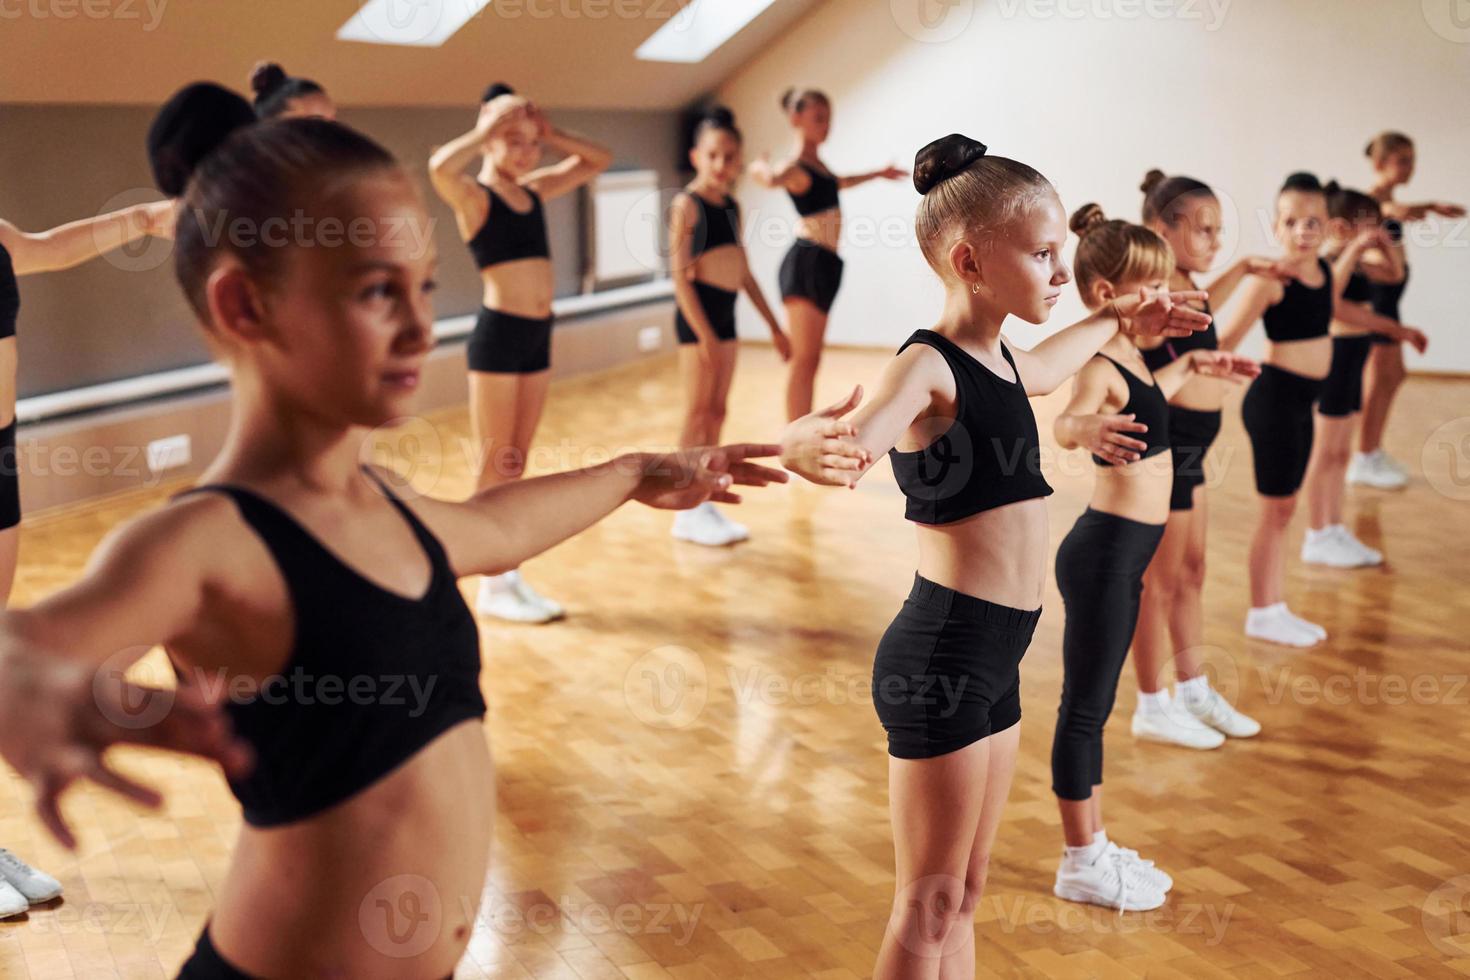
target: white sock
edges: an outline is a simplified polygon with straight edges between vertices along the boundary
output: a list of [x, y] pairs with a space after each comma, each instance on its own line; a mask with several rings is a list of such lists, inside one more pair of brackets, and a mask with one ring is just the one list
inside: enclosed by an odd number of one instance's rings
[[1207, 676], [1203, 675], [1183, 681], [1179, 681], [1176, 686], [1177, 696], [1187, 703], [1196, 704], [1203, 702], [1207, 698], [1210, 688]]
[[1106, 841], [1105, 837], [1100, 841], [1096, 834], [1091, 844], [1080, 847], [1064, 846], [1064, 860], [1075, 866], [1085, 866], [1093, 864], [1103, 852], [1106, 846]]
[[1169, 701], [1169, 693], [1166, 688], [1156, 692], [1138, 692], [1136, 713], [1147, 715], [1166, 713]]
[[492, 594], [504, 594], [514, 591], [516, 582], [518, 578], [518, 574], [515, 570], [497, 575], [484, 577]]
[[1322, 528], [1307, 528], [1306, 535], [1308, 541], [1316, 540], [1330, 535], [1333, 531], [1333, 527], [1329, 525]]
[[1100, 829], [1095, 832], [1093, 839], [1093, 844], [1101, 844], [1105, 847], [1108, 842], [1105, 829]]

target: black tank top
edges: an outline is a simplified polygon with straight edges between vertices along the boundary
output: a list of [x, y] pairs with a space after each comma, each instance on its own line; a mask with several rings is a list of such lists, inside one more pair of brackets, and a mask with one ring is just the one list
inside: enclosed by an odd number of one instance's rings
[[1275, 342], [1306, 340], [1328, 335], [1333, 311], [1332, 269], [1326, 260], [1319, 257], [1318, 262], [1324, 276], [1323, 286], [1313, 289], [1294, 278], [1286, 285], [1282, 300], [1267, 309], [1262, 317], [1268, 339]]
[[734, 199], [727, 195], [722, 205], [712, 205], [697, 193], [688, 190], [687, 195], [695, 201], [697, 212], [696, 222], [691, 241], [691, 259], [723, 245], [739, 244], [738, 232], [739, 208]]
[[[1204, 330], [1193, 332], [1186, 336], [1166, 339], [1160, 346], [1150, 349], [1140, 349], [1144, 362], [1151, 372], [1156, 372], [1190, 351], [1197, 349], [1216, 350], [1219, 346], [1218, 337], [1213, 319]], [[1202, 311], [1213, 316], [1209, 303], [1206, 300]]]
[[526, 258], [549, 257], [548, 237], [541, 199], [533, 190], [525, 189], [532, 202], [531, 210], [523, 213], [516, 211], [489, 186], [480, 183], [487, 193], [489, 202], [485, 221], [472, 239], [467, 244], [479, 268], [484, 269], [498, 264]]
[[956, 387], [956, 415], [942, 435], [921, 450], [906, 453], [892, 448], [889, 455], [895, 479], [906, 497], [906, 519], [931, 526], [949, 523], [1005, 505], [1053, 493], [1041, 470], [1039, 440], [1034, 414], [1010, 351], [1001, 343], [1002, 354], [1017, 376], [1013, 383], [996, 375], [948, 338], [932, 330], [918, 330], [898, 349], [900, 354], [915, 342], [931, 346], [944, 357], [954, 375]]
[[821, 172], [798, 159], [797, 163], [810, 175], [810, 184], [808, 190], [802, 194], [788, 193], [799, 215], [804, 216], [820, 213], [838, 207], [838, 178]]
[[[1169, 412], [1168, 404], [1154, 378], [1152, 384], [1146, 384], [1123, 365], [1105, 354], [1097, 355], [1112, 363], [1126, 381], [1128, 389], [1128, 401], [1116, 414], [1133, 414], [1136, 421], [1147, 426], [1147, 431], [1143, 433], [1132, 432], [1126, 434], [1147, 444], [1139, 459], [1144, 459], [1169, 449], [1170, 443], [1168, 432]], [[1114, 464], [1092, 453], [1092, 460], [1100, 466], [1113, 466]]]
[[1343, 299], [1354, 302], [1363, 303], [1371, 302], [1373, 295], [1373, 283], [1367, 276], [1355, 270], [1350, 276], [1344, 287]]
[[0, 339], [14, 336], [20, 304], [18, 284], [10, 254], [3, 244], [0, 244]]
[[237, 733], [254, 748], [258, 761], [249, 777], [230, 784], [249, 825], [270, 826], [295, 822], [352, 797], [400, 765], [453, 725], [485, 715], [486, 707], [479, 688], [480, 656], [476, 623], [464, 601], [440, 542], [371, 471], [367, 471], [408, 523], [432, 564], [431, 581], [423, 597], [411, 599], [375, 585], [345, 564], [284, 510], [251, 490], [227, 484], [201, 485], [183, 493], [224, 492], [269, 549], [287, 586], [295, 625], [292, 649], [284, 667], [257, 690], [227, 701], [227, 712]]

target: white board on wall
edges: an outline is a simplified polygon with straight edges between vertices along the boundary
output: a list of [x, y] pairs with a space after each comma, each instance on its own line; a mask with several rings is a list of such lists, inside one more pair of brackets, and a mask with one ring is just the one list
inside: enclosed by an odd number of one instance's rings
[[631, 170], [601, 174], [590, 186], [592, 220], [590, 251], [589, 288], [594, 289], [609, 283], [661, 275], [665, 268], [661, 245], [660, 224], [662, 220], [658, 174], [652, 170]]

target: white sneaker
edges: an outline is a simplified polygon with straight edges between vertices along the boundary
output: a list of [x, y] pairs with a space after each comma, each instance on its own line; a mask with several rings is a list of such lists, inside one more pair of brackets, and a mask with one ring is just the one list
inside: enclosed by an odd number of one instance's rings
[[1122, 847], [1114, 842], [1110, 842], [1110, 846], [1117, 850], [1125, 864], [1130, 865], [1135, 869], [1137, 875], [1160, 891], [1166, 893], [1172, 888], [1173, 880], [1167, 873], [1156, 867], [1153, 861], [1141, 858], [1137, 851]]
[[532, 588], [520, 575], [518, 571], [507, 573], [510, 578], [512, 587], [519, 596], [523, 602], [541, 606], [549, 615], [551, 619], [559, 619], [565, 617], [565, 608], [560, 604], [542, 595]]
[[[1182, 700], [1171, 697], [1163, 710], [1145, 711], [1135, 710], [1132, 719], [1132, 733], [1137, 739], [1181, 746], [1194, 749], [1207, 750], [1216, 748], [1224, 743], [1226, 737], [1183, 708]], [[1169, 692], [1162, 691], [1163, 696], [1169, 699]]]
[[1390, 490], [1401, 489], [1407, 485], [1408, 479], [1406, 473], [1401, 471], [1380, 449], [1370, 454], [1355, 453], [1348, 468], [1347, 479], [1350, 484], [1365, 485], [1379, 489]]
[[710, 502], [705, 502], [699, 506], [706, 508], [709, 515], [724, 527], [731, 543], [748, 540], [749, 532], [747, 527], [730, 519], [726, 514]]
[[1327, 529], [1335, 534], [1338, 539], [1361, 556], [1362, 560], [1360, 564], [1366, 566], [1375, 566], [1383, 563], [1383, 553], [1365, 544], [1355, 537], [1345, 525], [1337, 524]]
[[732, 536], [732, 531], [711, 508], [702, 505], [676, 513], [671, 534], [676, 538], [698, 544], [714, 547], [720, 547], [734, 543], [738, 538]]
[[52, 900], [62, 894], [62, 886], [55, 878], [30, 866], [6, 849], [0, 848], [0, 879], [22, 895], [31, 904], [37, 904]]
[[1406, 478], [1410, 477], [1410, 472], [1408, 468], [1381, 448], [1376, 451], [1376, 454], [1379, 464], [1388, 470]]
[[26, 913], [30, 906], [28, 900], [15, 888], [3, 880], [0, 880], [0, 920], [17, 916]]
[[1303, 539], [1301, 558], [1303, 562], [1324, 565], [1337, 568], [1352, 568], [1367, 564], [1367, 556], [1337, 533], [1338, 524], [1320, 529], [1308, 529]]
[[1056, 896], [1065, 900], [1098, 905], [1116, 909], [1120, 912], [1153, 910], [1164, 904], [1166, 895], [1143, 878], [1139, 869], [1127, 861], [1114, 845], [1109, 844], [1091, 865], [1063, 857], [1058, 869], [1053, 891]]
[[1249, 609], [1246, 620], [1245, 632], [1248, 637], [1278, 644], [1296, 647], [1310, 647], [1316, 645], [1323, 637], [1301, 625], [1287, 611], [1284, 602], [1267, 607]]
[[1210, 687], [1204, 699], [1197, 701], [1178, 699], [1183, 708], [1200, 722], [1227, 736], [1235, 738], [1246, 738], [1254, 736], [1262, 730], [1259, 723], [1232, 706], [1222, 695]]
[[1305, 630], [1320, 640], [1327, 639], [1328, 634], [1325, 628], [1315, 623], [1306, 620], [1296, 615], [1282, 601], [1279, 605], [1286, 618], [1298, 627]]
[[513, 622], [526, 623], [546, 623], [556, 618], [549, 609], [524, 595], [515, 585], [514, 580], [508, 580], [503, 576], [483, 576], [475, 609], [478, 614]]

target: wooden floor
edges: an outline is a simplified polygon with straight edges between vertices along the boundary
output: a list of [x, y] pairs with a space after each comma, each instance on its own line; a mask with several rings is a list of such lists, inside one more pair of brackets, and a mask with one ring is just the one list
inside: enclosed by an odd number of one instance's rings
[[[873, 648], [911, 583], [915, 544], [886, 464], [853, 493], [800, 485], [753, 492], [738, 517], [752, 528], [751, 543], [726, 551], [671, 541], [668, 515], [633, 506], [525, 568], [528, 580], [570, 607], [570, 620], [548, 628], [482, 624], [489, 737], [499, 764], [497, 848], [476, 933], [459, 978], [858, 978], [870, 973], [893, 889], [883, 733], [867, 697]], [[1136, 694], [1129, 670], [1107, 735], [1107, 819], [1112, 836], [1156, 859], [1178, 882], [1162, 910], [1123, 917], [1054, 900], [1049, 891], [1061, 841], [1047, 762], [1060, 685], [1061, 605], [1054, 588], [1024, 667], [1022, 757], [976, 927], [980, 977], [1421, 977], [1470, 975], [1470, 654], [1468, 647], [1470, 381], [1414, 380], [1402, 394], [1388, 447], [1417, 474], [1405, 493], [1353, 492], [1350, 526], [1390, 557], [1385, 569], [1347, 572], [1291, 567], [1292, 607], [1333, 631], [1332, 642], [1306, 653], [1246, 641], [1240, 632], [1247, 601], [1245, 554], [1254, 508], [1248, 452], [1235, 403], [1227, 408], [1211, 531], [1207, 638], [1220, 687], [1266, 726], [1261, 737], [1206, 753], [1134, 743], [1127, 726]], [[1, 778], [0, 842], [56, 874], [67, 888], [63, 903], [0, 925], [0, 977], [170, 977], [191, 948], [225, 870], [239, 812], [216, 771], [199, 763], [135, 751], [123, 763], [168, 793], [164, 811], [150, 816], [94, 790], [73, 791], [67, 808], [83, 843], [75, 856], [50, 843], [28, 813], [26, 788], [7, 771]], [[666, 445], [677, 428], [678, 389], [671, 358], [554, 386], [535, 470], [571, 467], [632, 446]], [[71, 579], [109, 525], [162, 499], [168, 488], [27, 523], [15, 601], [22, 604]], [[768, 347], [743, 352], [728, 437], [769, 440], [779, 431], [782, 371]], [[429, 420], [443, 447], [417, 483], [447, 497], [466, 492], [465, 416], [455, 411]], [[1050, 459], [1053, 548], [1084, 505], [1090, 476], [1079, 456]], [[823, 365], [820, 393], [826, 401], [878, 372], [886, 353], [835, 350]], [[1059, 394], [1035, 403], [1044, 434], [1060, 404]], [[156, 651], [142, 665], [145, 677], [168, 677]]]

